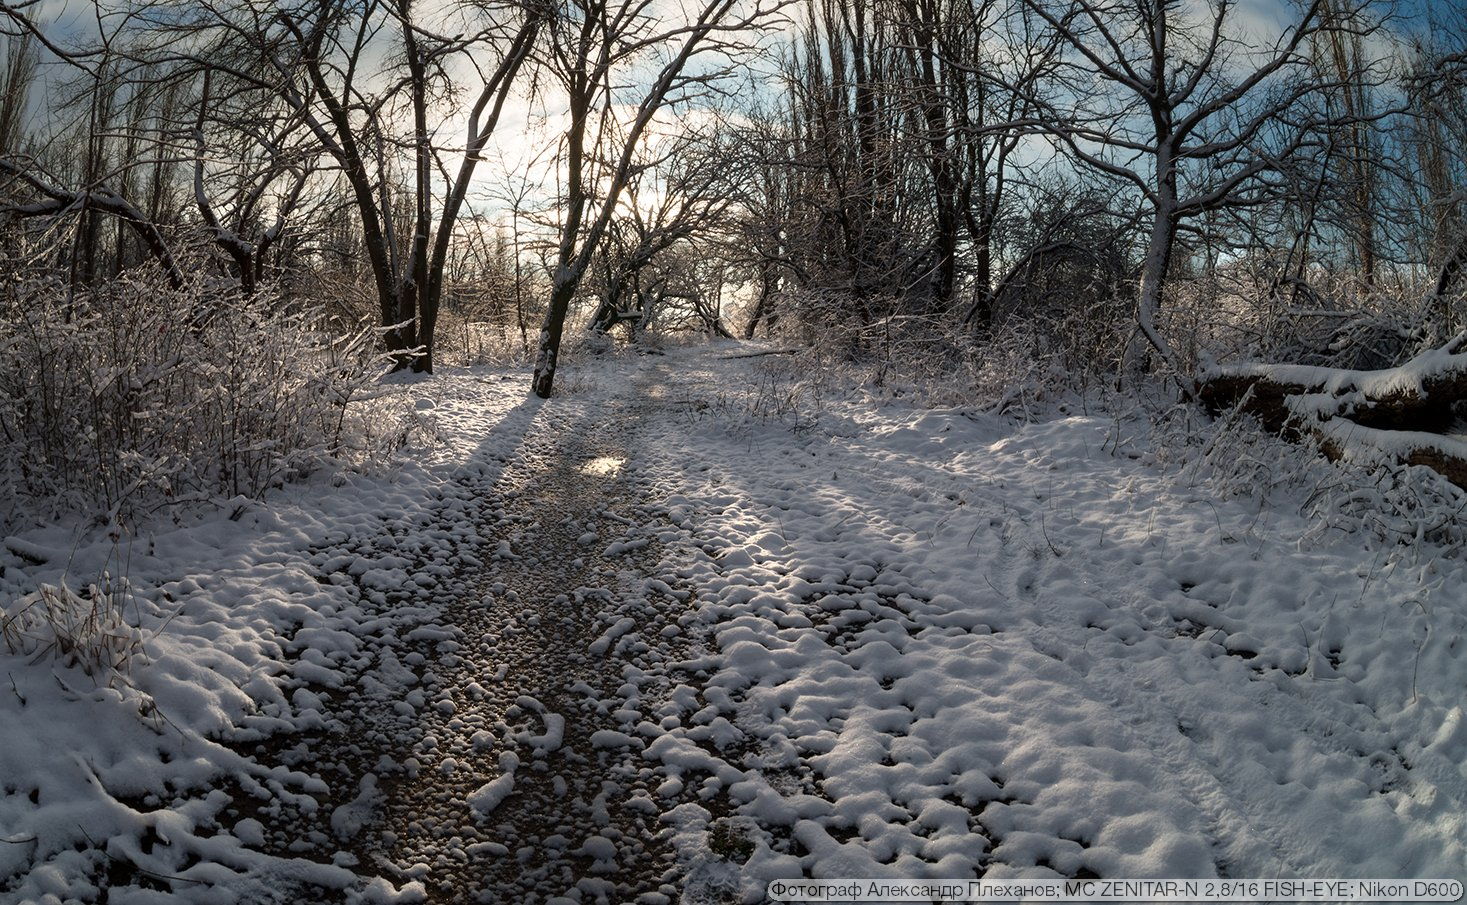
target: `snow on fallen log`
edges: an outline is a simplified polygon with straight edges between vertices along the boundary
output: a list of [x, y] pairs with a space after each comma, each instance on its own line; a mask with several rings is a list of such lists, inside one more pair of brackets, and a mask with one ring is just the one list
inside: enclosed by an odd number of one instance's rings
[[1267, 428], [1290, 436], [1311, 435], [1320, 440], [1323, 451], [1331, 458], [1374, 463], [1393, 462], [1431, 467], [1459, 486], [1467, 488], [1467, 439], [1443, 433], [1457, 420], [1456, 406], [1467, 398], [1467, 334], [1463, 333], [1444, 346], [1426, 352], [1397, 367], [1370, 371], [1281, 364], [1245, 363], [1216, 367], [1198, 379], [1198, 400], [1214, 414], [1233, 409], [1254, 416]]
[[1389, 430], [1367, 427], [1342, 417], [1334, 417], [1312, 424], [1311, 429], [1320, 440], [1323, 451], [1332, 459], [1371, 464], [1397, 463], [1426, 466], [1436, 471], [1458, 486], [1467, 489], [1467, 439], [1424, 431]]
[[1395, 368], [1368, 371], [1284, 364], [1246, 363], [1221, 366], [1203, 374], [1199, 381], [1199, 399], [1214, 413], [1238, 406], [1274, 430], [1283, 429], [1294, 413], [1289, 398], [1307, 396], [1333, 401], [1331, 406], [1320, 405], [1319, 412], [1325, 416], [1343, 415], [1360, 424], [1381, 429], [1440, 430], [1452, 422], [1452, 405], [1467, 396], [1467, 333], [1440, 348], [1430, 350]]

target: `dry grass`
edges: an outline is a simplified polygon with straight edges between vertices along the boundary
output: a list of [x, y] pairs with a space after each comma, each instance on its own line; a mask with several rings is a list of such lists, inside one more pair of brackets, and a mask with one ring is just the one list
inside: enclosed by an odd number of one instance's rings
[[115, 583], [104, 577], [103, 584], [89, 583], [78, 593], [63, 581], [57, 585], [44, 584], [36, 592], [20, 597], [0, 613], [0, 635], [9, 653], [29, 657], [33, 663], [51, 657], [70, 667], [80, 668], [100, 684], [106, 684], [116, 675], [125, 674], [134, 658], [142, 650], [143, 634], [124, 619], [123, 604], [126, 598], [125, 582]]

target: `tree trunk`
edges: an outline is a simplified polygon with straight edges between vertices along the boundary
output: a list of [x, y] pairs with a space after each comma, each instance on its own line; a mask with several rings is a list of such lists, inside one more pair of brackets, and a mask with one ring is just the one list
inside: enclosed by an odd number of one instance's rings
[[410, 92], [414, 132], [414, 217], [409, 262], [403, 273], [405, 284], [401, 290], [400, 315], [402, 321], [412, 321], [412, 334], [409, 343], [418, 353], [411, 356], [410, 367], [416, 373], [431, 373], [434, 330], [436, 326], [437, 300], [430, 291], [428, 254], [432, 199], [431, 175], [432, 157], [427, 126], [427, 72], [412, 20], [412, 0], [398, 0], [405, 55], [410, 81]]
[[568, 278], [564, 272], [558, 273], [553, 287], [545, 323], [541, 331], [531, 389], [538, 398], [546, 399], [552, 395], [560, 345], [567, 313], [576, 288], [576, 280]]
[[1169, 368], [1175, 370], [1177, 363], [1174, 351], [1158, 331], [1156, 319], [1164, 300], [1165, 285], [1177, 231], [1177, 163], [1172, 154], [1170, 139], [1162, 139], [1156, 158], [1158, 174], [1153, 226], [1143, 264], [1138, 295], [1137, 322], [1142, 334]]
[[744, 328], [744, 336], [746, 340], [753, 338], [759, 324], [769, 311], [773, 279], [768, 267], [761, 268], [760, 291], [754, 310]]
[[1457, 245], [1454, 251], [1443, 264], [1433, 289], [1433, 297], [1439, 303], [1443, 304], [1463, 271], [1467, 266], [1467, 238], [1463, 238]]
[[[525, 22], [495, 73], [486, 83], [470, 112], [468, 139], [456, 178], [450, 186], [439, 218], [430, 258], [427, 251], [427, 210], [423, 209], [421, 217], [421, 238], [425, 265], [422, 269], [421, 327], [419, 339], [425, 346], [422, 370], [432, 373], [433, 338], [444, 286], [444, 272], [454, 229], [475, 170], [484, 148], [495, 129], [511, 84], [530, 51], [539, 28], [540, 18], [531, 15]], [[431, 158], [426, 136], [426, 107], [420, 91], [414, 90], [415, 116], [419, 117], [419, 135], [421, 139], [419, 203], [425, 206], [430, 200], [431, 185], [427, 180]], [[518, 247], [516, 242], [516, 306], [520, 307]], [[480, 120], [488, 107], [489, 119], [481, 124]], [[520, 326], [523, 340], [523, 316], [520, 310]], [[515, 232], [518, 239], [517, 218]]]
[[[974, 269], [974, 300], [964, 319], [965, 323], [976, 320], [980, 328], [992, 327], [994, 301], [992, 239], [996, 205], [986, 189], [986, 170], [980, 169], [970, 175], [969, 183], [963, 187], [961, 205], [965, 225], [973, 245]], [[975, 215], [972, 197], [974, 182], [981, 189], [979, 202], [982, 208]]]

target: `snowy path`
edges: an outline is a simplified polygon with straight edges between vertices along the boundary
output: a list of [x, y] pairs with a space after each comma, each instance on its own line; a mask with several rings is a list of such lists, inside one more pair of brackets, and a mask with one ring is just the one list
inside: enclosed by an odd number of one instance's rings
[[[1439, 551], [1367, 543], [1360, 535], [1310, 540], [1311, 524], [1286, 509], [1212, 500], [1142, 454], [1114, 455], [1114, 422], [1084, 416], [1021, 428], [959, 410], [932, 411], [833, 404], [799, 435], [764, 430], [734, 443], [714, 432], [683, 435], [670, 459], [708, 463], [710, 471], [669, 485], [706, 519], [700, 531], [719, 555], [699, 578], [724, 659], [709, 682], [734, 691], [737, 725], [757, 741], [743, 764], [779, 764], [799, 775], [798, 794], [767, 795], [758, 780], [733, 791], [772, 833], [743, 873], [746, 892], [752, 876], [1189, 876], [1462, 876], [1467, 745], [1462, 712], [1467, 585], [1461, 563], [1442, 561]], [[722, 363], [703, 375], [703, 393], [730, 382]]]
[[672, 684], [668, 669], [686, 647], [678, 622], [691, 595], [664, 565], [662, 540], [678, 536], [646, 506], [645, 489], [624, 470], [636, 453], [636, 425], [648, 415], [645, 380], [586, 409], [525, 402], [492, 428], [522, 438], [508, 454], [500, 437], [486, 438], [501, 466], [468, 470], [457, 478], [463, 503], [443, 519], [472, 519], [487, 542], [483, 567], [460, 569], [432, 621], [374, 645], [376, 660], [331, 714], [336, 724], [312, 739], [292, 738], [290, 752], [338, 767], [331, 787], [360, 793], [307, 816], [292, 813], [284, 838], [315, 835], [347, 848], [365, 873], [386, 875], [396, 886], [419, 882], [430, 901], [500, 902], [569, 899], [606, 902], [665, 901], [676, 896], [673, 852], [657, 820], [663, 809], [654, 794], [664, 779], [641, 756], [652, 706], [665, 699]]
[[[160, 623], [153, 663], [132, 675], [139, 692], [35, 705], [55, 684], [33, 669], [0, 708], [35, 749], [1, 750], [0, 840], [27, 840], [0, 848], [0, 901], [373, 902], [757, 902], [771, 877], [1458, 876], [1467, 868], [1466, 571], [1443, 551], [1319, 533], [1290, 506], [1219, 500], [1146, 451], [1137, 426], [1081, 415], [1025, 426], [959, 409], [931, 410], [854, 399], [788, 407], [785, 382], [717, 348], [592, 362], [550, 403], [525, 401], [521, 376], [464, 371], [401, 387], [439, 420], [446, 442], [440, 461], [387, 482], [312, 487], [241, 520], [212, 522], [156, 541], [133, 578]], [[96, 741], [55, 728], [106, 719], [130, 729]], [[61, 743], [77, 751], [74, 780], [44, 754]], [[4, 582], [43, 578], [10, 562]], [[176, 732], [126, 713], [159, 712]]]

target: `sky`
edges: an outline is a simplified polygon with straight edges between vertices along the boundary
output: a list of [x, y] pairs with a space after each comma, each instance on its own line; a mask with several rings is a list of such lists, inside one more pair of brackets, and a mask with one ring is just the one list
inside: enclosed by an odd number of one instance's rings
[[[480, 165], [470, 203], [481, 213], [504, 212], [503, 190], [508, 182], [528, 187], [531, 200], [554, 196], [556, 172], [553, 154], [558, 135], [563, 134], [564, 105], [550, 80], [543, 80], [542, 89], [533, 99], [521, 91], [510, 101], [492, 144], [493, 158]], [[1262, 42], [1272, 40], [1297, 14], [1296, 0], [1239, 0], [1230, 17], [1240, 31]], [[80, 40], [97, 34], [99, 26], [95, 5], [87, 0], [43, 0], [38, 7], [40, 20], [50, 23], [47, 32], [61, 41]], [[55, 124], [52, 110], [47, 101], [48, 93], [75, 71], [54, 63], [42, 67], [42, 84], [31, 93], [32, 121], [43, 132]], [[1396, 29], [1407, 34], [1424, 28], [1431, 0], [1399, 0], [1395, 7], [1397, 12]], [[437, 123], [439, 140], [447, 146], [461, 145], [465, 127], [463, 111], [448, 111]], [[473, 91], [474, 79], [465, 71], [466, 94]], [[1203, 0], [1193, 0], [1189, 5], [1207, 8]], [[104, 17], [100, 20], [103, 26], [118, 20]], [[505, 173], [520, 173], [518, 178], [505, 179]]]

